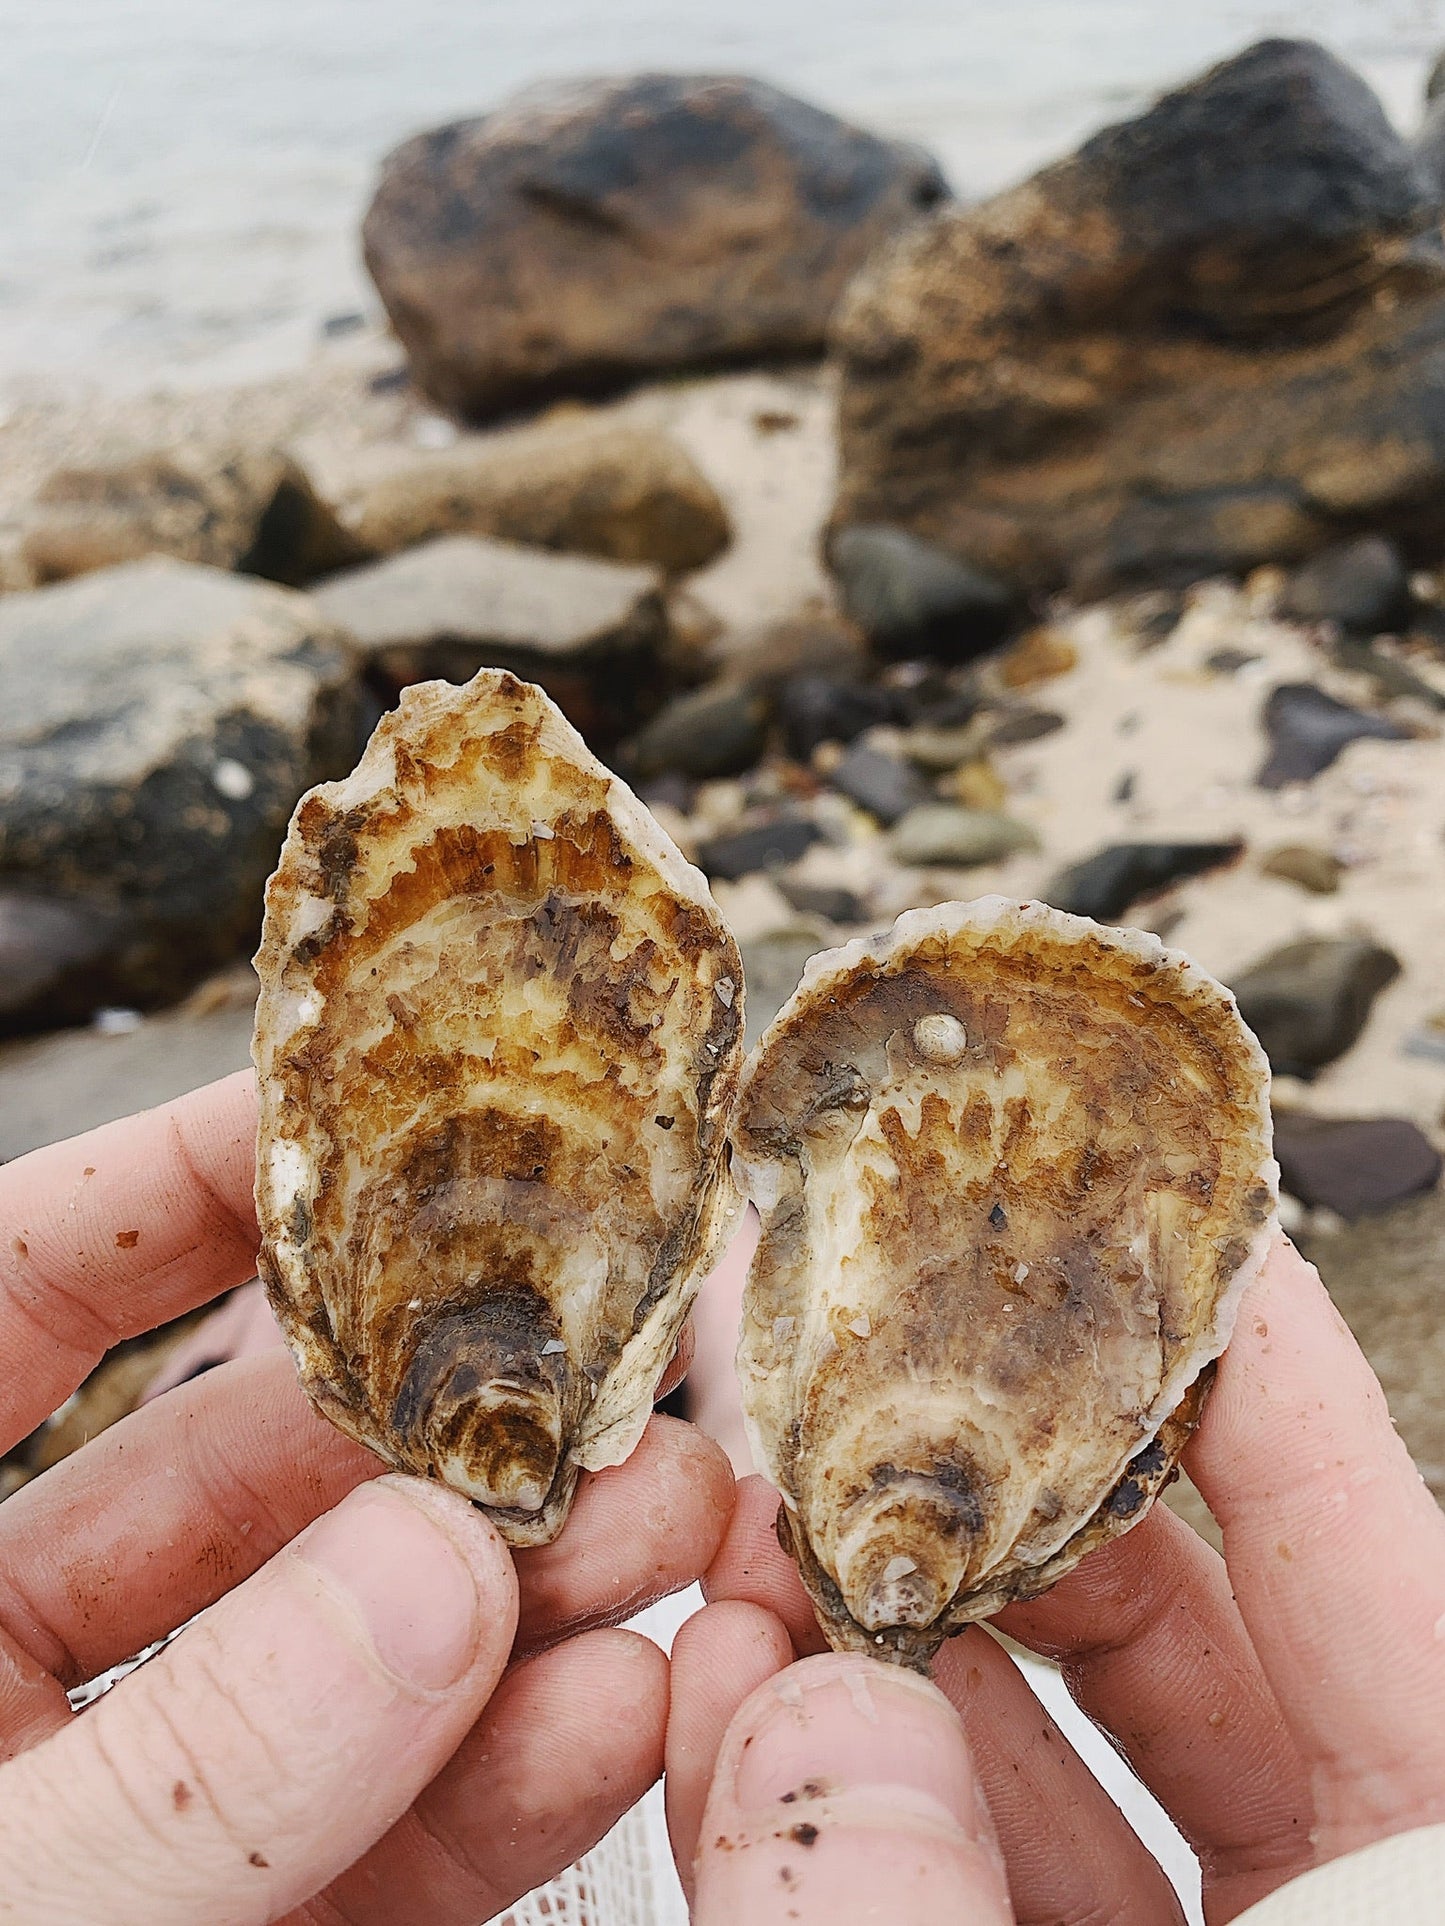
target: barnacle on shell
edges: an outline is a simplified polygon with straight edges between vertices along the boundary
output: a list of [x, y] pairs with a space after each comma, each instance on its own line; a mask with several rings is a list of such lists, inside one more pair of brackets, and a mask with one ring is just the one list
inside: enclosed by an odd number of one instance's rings
[[656, 1385], [733, 1207], [724, 1139], [742, 1052], [742, 965], [705, 885], [629, 790], [600, 765], [540, 689], [486, 669], [465, 686], [417, 684], [381, 723], [354, 774], [301, 799], [267, 895], [255, 1043], [261, 1098], [257, 1185], [263, 1277], [312, 1399], [335, 1423], [398, 1467], [442, 1479], [483, 1505], [513, 1544], [545, 1543], [564, 1523], [579, 1470], [621, 1462], [644, 1429]]
[[784, 1497], [779, 1523], [832, 1644], [924, 1666], [946, 1634], [1049, 1586], [1093, 1547], [1135, 1524], [1174, 1471], [1232, 1327], [1239, 1298], [1266, 1252], [1277, 1202], [1264, 1059], [1225, 989], [1154, 938], [998, 897], [904, 914], [891, 932], [818, 956], [746, 1065], [733, 1128], [734, 1168], [762, 1214], [762, 1235], [747, 1284], [739, 1365], [755, 1457]]

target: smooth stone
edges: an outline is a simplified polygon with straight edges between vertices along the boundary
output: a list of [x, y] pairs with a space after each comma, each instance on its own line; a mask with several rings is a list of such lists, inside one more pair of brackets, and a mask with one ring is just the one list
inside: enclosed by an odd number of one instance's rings
[[1257, 1037], [1275, 1072], [1309, 1079], [1348, 1050], [1362, 1033], [1377, 995], [1400, 975], [1401, 965], [1392, 952], [1367, 938], [1308, 938], [1283, 947], [1262, 958], [1231, 983], [1242, 1016]]
[[900, 739], [900, 751], [920, 768], [933, 774], [942, 775], [957, 769], [962, 764], [976, 760], [982, 755], [986, 731], [972, 722], [949, 728], [921, 726], [908, 730]]
[[878, 138], [757, 79], [701, 74], [644, 73], [616, 78], [552, 81], [530, 87], [485, 115], [431, 129], [389, 154], [363, 227], [364, 257], [420, 386], [445, 408], [473, 417], [686, 370], [822, 352], [828, 319], [845, 285], [874, 248], [948, 197], [935, 162], [915, 147]]
[[1310, 559], [1290, 579], [1281, 602], [1281, 614], [1303, 622], [1333, 622], [1347, 630], [1370, 635], [1393, 628], [1407, 620], [1411, 606], [1408, 568], [1395, 544], [1380, 535], [1368, 535], [1324, 551]]
[[0, 889], [0, 1025], [9, 1014], [43, 1010], [46, 1022], [57, 1025], [85, 1019], [103, 999], [110, 972], [108, 959], [123, 944], [130, 921], [121, 907], [83, 901], [69, 901], [39, 894]]
[[1225, 647], [1213, 651], [1204, 658], [1203, 666], [1214, 673], [1233, 677], [1245, 668], [1264, 659], [1260, 654], [1232, 647]]
[[1132, 905], [1160, 894], [1177, 883], [1237, 862], [1245, 845], [1237, 840], [1217, 843], [1128, 843], [1111, 845], [1058, 873], [1043, 891], [1043, 899], [1055, 908], [1111, 924], [1122, 918]]
[[1092, 594], [1139, 585], [1174, 587], [1276, 561], [1293, 565], [1357, 527], [1399, 536], [1436, 555], [1445, 536], [1445, 412], [1437, 403], [1445, 320], [1445, 252], [1439, 236], [1441, 190], [1359, 75], [1316, 42], [1269, 38], [1219, 63], [1131, 119], [1091, 135], [1074, 154], [984, 202], [949, 208], [870, 258], [839, 305], [831, 336], [840, 374], [840, 475], [832, 526], [883, 524], [914, 534], [1021, 595]]
[[746, 993], [745, 1010], [745, 1046], [751, 1047], [795, 991], [808, 960], [828, 945], [829, 939], [809, 925], [777, 929], [740, 943]]
[[856, 893], [844, 887], [809, 883], [786, 877], [779, 879], [778, 887], [790, 906], [801, 914], [820, 918], [832, 924], [853, 925], [867, 921], [867, 906]]
[[1021, 851], [1040, 847], [1034, 830], [1000, 812], [935, 802], [914, 808], [895, 825], [891, 833], [891, 848], [898, 863], [913, 867], [970, 867], [998, 861]]
[[1348, 1221], [1385, 1209], [1435, 1187], [1442, 1173], [1442, 1157], [1415, 1123], [1399, 1118], [1339, 1119], [1277, 1109], [1274, 1119], [1274, 1150], [1280, 1166], [1282, 1187], [1309, 1208], [1326, 1207]]
[[1068, 673], [1077, 667], [1079, 658], [1077, 646], [1068, 636], [1055, 629], [1043, 627], [1027, 631], [1000, 656], [998, 663], [999, 678], [1005, 688], [1028, 689]]
[[462, 535], [440, 537], [369, 566], [333, 577], [315, 592], [318, 607], [353, 635], [369, 668], [391, 689], [435, 676], [461, 684], [484, 666], [505, 668], [543, 686], [590, 742], [609, 747], [653, 713], [666, 686], [662, 665], [667, 621], [656, 571]]
[[[355, 653], [346, 634], [310, 598], [256, 580], [155, 556], [56, 586], [0, 597], [0, 891], [95, 909], [97, 928], [110, 927], [106, 944], [82, 965], [90, 1009], [105, 1004], [148, 1008], [169, 1000], [255, 942], [265, 885], [295, 802], [311, 784], [347, 773], [359, 753], [361, 710]], [[32, 995], [0, 1013], [0, 1031], [37, 1027], [79, 1016], [67, 988], [57, 1009], [48, 1006], [43, 968]], [[33, 919], [25, 944], [61, 940], [57, 923], [42, 941]], [[66, 941], [80, 941], [73, 915]]]
[[871, 748], [860, 742], [855, 742], [828, 775], [830, 785], [872, 815], [886, 827], [895, 823], [909, 811], [928, 801], [932, 795], [929, 785], [910, 764]]
[[713, 685], [671, 698], [632, 740], [622, 761], [643, 779], [671, 772], [702, 780], [734, 776], [754, 766], [766, 747], [769, 707], [765, 696], [755, 689], [728, 685]]
[[365, 559], [370, 551], [340, 520], [293, 457], [277, 450], [200, 446], [149, 452], [122, 462], [58, 470], [47, 479], [28, 514], [30, 524], [21, 549], [34, 580], [42, 585], [157, 554], [299, 586]]
[[1019, 746], [1040, 740], [1061, 730], [1066, 726], [1066, 717], [1053, 711], [1030, 709], [1005, 711], [986, 730], [982, 747], [988, 750]]
[[707, 876], [733, 881], [754, 872], [785, 867], [795, 861], [821, 837], [821, 832], [811, 820], [798, 816], [786, 816], [711, 838], [700, 846], [696, 861]]
[[702, 567], [719, 555], [732, 539], [728, 517], [719, 496], [684, 449], [661, 431], [623, 421], [566, 416], [458, 444], [445, 452], [419, 457], [379, 478], [363, 491], [353, 523], [359, 539], [376, 554], [389, 554], [440, 534], [466, 533], [678, 572]]
[[874, 684], [811, 673], [790, 676], [781, 688], [778, 701], [778, 719], [789, 754], [805, 762], [822, 742], [831, 741], [847, 745], [868, 728], [891, 720], [894, 708], [886, 692]]
[[1286, 845], [1274, 849], [1265, 856], [1260, 865], [1261, 873], [1292, 882], [1312, 894], [1327, 895], [1337, 892], [1345, 865], [1330, 852], [1306, 845]]
[[858, 623], [880, 654], [896, 659], [921, 656], [950, 661], [967, 661], [995, 645], [1008, 631], [1017, 614], [1016, 596], [997, 578], [958, 559], [902, 529], [883, 525], [855, 525], [836, 530], [828, 545], [827, 555], [845, 612]]
[[1271, 691], [1264, 706], [1262, 721], [1271, 749], [1255, 781], [1263, 789], [1277, 789], [1294, 782], [1308, 781], [1332, 765], [1346, 745], [1358, 739], [1407, 740], [1410, 733], [1387, 718], [1357, 710], [1309, 683], [1281, 684]]

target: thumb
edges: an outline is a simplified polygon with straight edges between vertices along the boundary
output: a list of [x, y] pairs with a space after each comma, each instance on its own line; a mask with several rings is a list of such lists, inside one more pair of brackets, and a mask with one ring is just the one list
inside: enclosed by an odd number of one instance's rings
[[867, 1658], [830, 1654], [804, 1660], [771, 1679], [743, 1703], [723, 1741], [702, 1830], [693, 1926], [848, 1925], [886, 1919], [893, 1926], [1009, 1926], [1013, 1919], [1003, 1862], [957, 1715], [937, 1688], [915, 1675]]
[[361, 1855], [398, 1818], [454, 1751], [487, 1700], [507, 1661], [516, 1623], [516, 1582], [511, 1560], [493, 1527], [461, 1497], [418, 1480], [388, 1476], [361, 1487], [56, 1737], [0, 1769], [0, 1918], [9, 1926], [160, 1926], [260, 1926], [302, 1903]]

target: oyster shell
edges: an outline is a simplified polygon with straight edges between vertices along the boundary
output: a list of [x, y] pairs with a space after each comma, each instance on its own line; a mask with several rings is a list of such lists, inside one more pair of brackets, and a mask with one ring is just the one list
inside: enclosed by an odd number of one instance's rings
[[1048, 1587], [1094, 1546], [1134, 1525], [1175, 1470], [1247, 1283], [1264, 1259], [1277, 1202], [1264, 1059], [1225, 989], [1149, 935], [1113, 930], [1037, 905], [996, 898], [904, 914], [890, 933], [817, 956], [745, 1067], [733, 1131], [734, 1166], [764, 1221], [746, 1292], [739, 1366], [756, 1460], [783, 1494], [778, 1533], [795, 1556], [830, 1643], [924, 1666], [946, 1634]]
[[482, 1505], [513, 1544], [546, 1543], [564, 1523], [579, 1470], [621, 1462], [642, 1434], [656, 1385], [736, 1199], [726, 1175], [726, 1126], [742, 1055], [742, 965], [705, 885], [627, 788], [600, 765], [540, 689], [487, 669], [462, 688], [438, 682], [408, 688], [348, 779], [314, 789], [298, 805], [267, 897], [255, 1042], [261, 1097], [257, 1187], [263, 1277], [312, 1399], [331, 1420], [396, 1466], [442, 1479]]

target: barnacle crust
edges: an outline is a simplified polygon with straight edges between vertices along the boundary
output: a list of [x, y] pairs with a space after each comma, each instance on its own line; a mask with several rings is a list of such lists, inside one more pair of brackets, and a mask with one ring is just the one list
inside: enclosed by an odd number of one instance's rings
[[889, 932], [816, 957], [745, 1068], [734, 1125], [734, 1168], [763, 1217], [745, 1301], [739, 1366], [755, 1458], [784, 1496], [780, 1524], [832, 1644], [924, 1666], [946, 1634], [1049, 1586], [1095, 1545], [1132, 1527], [1176, 1470], [1247, 1284], [1263, 1262], [1277, 1207], [1264, 1058], [1223, 987], [1153, 938], [1000, 897], [906, 913]]
[[267, 895], [255, 1044], [261, 1099], [257, 1185], [263, 1277], [312, 1399], [334, 1422], [397, 1467], [442, 1479], [482, 1505], [513, 1544], [546, 1543], [564, 1523], [579, 1470], [621, 1462], [644, 1429], [657, 1381], [734, 1208], [724, 1138], [742, 1051], [742, 966], [705, 885], [630, 791], [601, 765], [540, 689], [487, 669], [465, 686], [417, 684], [380, 724], [354, 774], [301, 799]]

